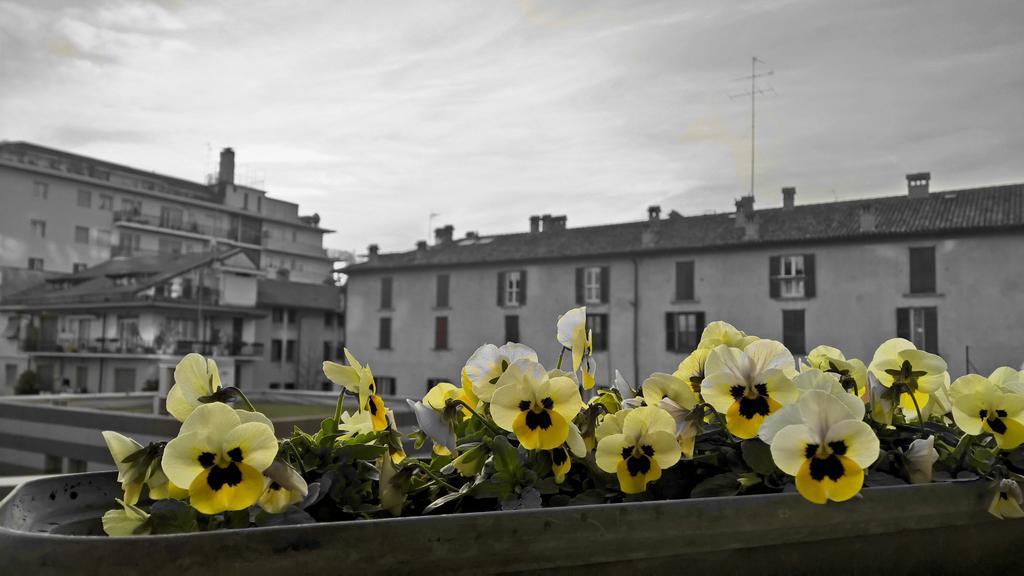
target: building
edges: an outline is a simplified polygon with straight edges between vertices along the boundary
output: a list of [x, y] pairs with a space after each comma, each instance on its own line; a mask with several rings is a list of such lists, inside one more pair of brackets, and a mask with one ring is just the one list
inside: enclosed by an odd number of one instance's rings
[[726, 320], [751, 333], [783, 341], [797, 355], [818, 344], [830, 344], [868, 361], [878, 343], [899, 335], [947, 358], [952, 374], [989, 371], [999, 365], [1020, 366], [1024, 353], [1020, 330], [1024, 300], [1024, 262], [1017, 253], [1024, 244], [1024, 184], [936, 192], [929, 190], [929, 173], [909, 175], [905, 195], [797, 206], [794, 188], [784, 188], [782, 207], [755, 210], [752, 196], [739, 199], [736, 212], [685, 217], [650, 207], [646, 221], [568, 229], [565, 216], [531, 216], [529, 232], [492, 236], [471, 233], [455, 239], [451, 225], [437, 230], [433, 246], [421, 241], [413, 251], [384, 255], [372, 244], [366, 262], [347, 267], [348, 345], [400, 394], [419, 395], [438, 378], [456, 382], [462, 365], [480, 343], [521, 342], [536, 348], [544, 364], [553, 368], [559, 351], [554, 328], [559, 313], [585, 303], [593, 332], [599, 382], [610, 383], [616, 369], [635, 384], [654, 371], [671, 371], [696, 343], [707, 321]]
[[[245, 261], [244, 275], [253, 280], [245, 295], [245, 341], [255, 346], [245, 361], [255, 367], [243, 380], [249, 387], [262, 388], [274, 384], [299, 388], [320, 388], [323, 378], [309, 374], [278, 380], [279, 372], [295, 372], [293, 358], [322, 357], [324, 343], [341, 341], [337, 318], [342, 312], [341, 289], [334, 285], [334, 260], [323, 247], [323, 235], [333, 231], [321, 227], [319, 215], [299, 216], [297, 205], [270, 197], [265, 191], [235, 182], [235, 154], [229, 147], [221, 152], [218, 174], [206, 183], [192, 182], [23, 142], [4, 142], [0, 144], [0, 195], [7, 209], [0, 211], [0, 281], [22, 288], [26, 277], [48, 280], [43, 291], [47, 295], [54, 286], [82, 281], [95, 267], [102, 275], [114, 269], [140, 267], [132, 273], [149, 274], [151, 262], [177, 261], [178, 256], [204, 258], [234, 249], [233, 262]], [[272, 354], [277, 314], [294, 315], [299, 311], [318, 316], [320, 329], [293, 340], [292, 346], [309, 346], [277, 357]], [[13, 389], [10, 367], [19, 374], [33, 358], [55, 350], [24, 350], [24, 340], [19, 347], [0, 343], [0, 362], [6, 367], [0, 391]], [[12, 291], [0, 286], [0, 305], [33, 306], [20, 321], [36, 313], [40, 330], [42, 317], [62, 317], [45, 309], [49, 302], [7, 301]], [[103, 389], [141, 389], [153, 383], [138, 370], [133, 384], [129, 384], [126, 368], [120, 381], [113, 382], [114, 373], [103, 372]], [[213, 347], [213, 334], [236, 334], [233, 327], [223, 333], [218, 325], [197, 339], [205, 349], [223, 351]], [[55, 365], [54, 386], [69, 380], [76, 389], [78, 376], [61, 371], [66, 362]], [[76, 348], [62, 354], [113, 353], [105, 349], [82, 352]], [[238, 285], [217, 293], [220, 298], [231, 298]], [[279, 284], [295, 286], [294, 299]], [[323, 319], [328, 313], [335, 319], [329, 327]], [[158, 315], [144, 316], [159, 324], [162, 318]], [[139, 302], [132, 302], [131, 310], [140, 310]], [[259, 288], [264, 281], [277, 288]], [[19, 331], [11, 323], [6, 332]], [[287, 348], [287, 333], [280, 338]]]

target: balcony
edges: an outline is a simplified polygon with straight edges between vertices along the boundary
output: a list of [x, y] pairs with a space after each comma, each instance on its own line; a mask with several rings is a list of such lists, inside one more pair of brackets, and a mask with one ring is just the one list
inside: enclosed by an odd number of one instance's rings
[[151, 341], [136, 337], [127, 338], [108, 338], [61, 340], [44, 340], [25, 338], [21, 342], [22, 351], [40, 354], [71, 355], [123, 355], [146, 356], [183, 356], [194, 351], [207, 356], [222, 357], [251, 358], [263, 357], [264, 347], [263, 343], [236, 342], [222, 343], [186, 339], [166, 340], [157, 345]]
[[114, 223], [129, 226], [139, 226], [193, 238], [214, 238], [231, 241], [254, 246], [260, 246], [262, 242], [262, 232], [258, 220], [245, 219], [241, 222], [235, 218], [228, 227], [206, 225], [193, 221], [189, 221], [177, 215], [158, 215], [141, 213], [135, 210], [127, 209], [114, 212]]

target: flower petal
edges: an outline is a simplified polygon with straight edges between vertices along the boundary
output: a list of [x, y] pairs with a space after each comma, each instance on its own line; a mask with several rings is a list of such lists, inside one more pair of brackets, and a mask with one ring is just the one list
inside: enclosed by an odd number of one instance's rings
[[208, 435], [214, 438], [222, 438], [232, 429], [240, 424], [241, 420], [236, 411], [226, 404], [218, 402], [199, 405], [183, 423], [178, 436], [192, 432], [197, 432]]
[[601, 439], [598, 444], [595, 455], [595, 460], [599, 468], [610, 473], [616, 473], [619, 463], [623, 461], [622, 453], [624, 448], [631, 447], [622, 433], [618, 433], [609, 435]]
[[[234, 463], [241, 477], [240, 481], [234, 484], [226, 483], [220, 484], [216, 478], [210, 479], [216, 466], [202, 471], [189, 486], [189, 504], [198, 511], [204, 514], [216, 514], [226, 511], [243, 510], [256, 503], [264, 492], [265, 482], [263, 475], [256, 469], [244, 463]], [[216, 488], [213, 484], [219, 484]]]
[[776, 433], [771, 444], [771, 452], [773, 460], [779, 469], [792, 476], [797, 476], [808, 459], [806, 455], [808, 445], [819, 445], [820, 441], [805, 424], [793, 424], [783, 428]]
[[252, 422], [238, 425], [223, 438], [221, 454], [228, 454], [235, 449], [241, 450], [241, 461], [257, 470], [261, 473], [271, 465], [278, 452], [278, 443], [272, 428], [262, 423]]
[[880, 445], [879, 440], [869, 425], [860, 420], [844, 420], [833, 425], [829, 430], [825, 438], [825, 442], [830, 444], [841, 440], [846, 446], [846, 452], [842, 456], [854, 461], [860, 468], [866, 468], [873, 464], [878, 458], [880, 453]]

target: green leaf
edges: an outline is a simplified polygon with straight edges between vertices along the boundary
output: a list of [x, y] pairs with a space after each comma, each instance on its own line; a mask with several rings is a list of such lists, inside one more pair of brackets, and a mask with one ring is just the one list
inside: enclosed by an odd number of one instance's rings
[[520, 466], [519, 454], [516, 448], [512, 447], [507, 438], [499, 435], [494, 437], [492, 441], [492, 447], [494, 464], [496, 471], [506, 473], [514, 478]]
[[691, 498], [715, 497], [726, 496], [734, 496], [740, 487], [737, 474], [730, 472], [710, 477], [696, 485], [691, 492]]
[[539, 491], [532, 487], [524, 490], [519, 494], [505, 499], [500, 502], [500, 510], [513, 510], [534, 509], [542, 507], [542, 499]]
[[370, 444], [351, 444], [337, 447], [336, 452], [341, 455], [353, 460], [374, 460], [383, 454], [387, 452], [387, 447]]
[[422, 513], [424, 515], [428, 514], [432, 511], [446, 504], [463, 498], [466, 494], [470, 485], [466, 483], [459, 492], [451, 493], [436, 499], [425, 507]]
[[150, 517], [148, 521], [151, 525], [153, 534], [168, 534], [198, 532], [198, 525], [195, 510], [183, 501], [172, 499], [163, 499], [155, 502], [150, 508]]
[[763, 475], [769, 475], [778, 471], [771, 454], [771, 450], [769, 446], [759, 439], [750, 439], [742, 442], [741, 446], [742, 456], [744, 461], [753, 471]]

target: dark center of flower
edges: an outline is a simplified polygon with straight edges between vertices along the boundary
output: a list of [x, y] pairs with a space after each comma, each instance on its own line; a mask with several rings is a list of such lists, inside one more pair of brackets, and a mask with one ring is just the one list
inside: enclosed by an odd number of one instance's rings
[[552, 419], [548, 411], [544, 410], [537, 412], [531, 410], [526, 412], [525, 421], [526, 426], [531, 430], [535, 430], [539, 428], [546, 430], [552, 426]]
[[233, 462], [241, 462], [243, 458], [242, 451], [240, 447], [235, 447], [226, 453]]
[[624, 447], [621, 453], [622, 457], [626, 462], [627, 471], [631, 476], [635, 477], [642, 474], [647, 474], [651, 469], [651, 459], [655, 453], [653, 447], [648, 445], [639, 445], [641, 446]]
[[375, 394], [371, 395], [367, 403], [368, 405], [368, 409], [372, 416], [376, 416], [378, 411], [378, 407], [376, 402], [376, 398]]
[[826, 477], [835, 482], [844, 475], [845, 470], [839, 457], [845, 455], [848, 449], [844, 441], [833, 441], [828, 444], [826, 449], [822, 450], [818, 444], [809, 444], [805, 446], [805, 458], [810, 459], [810, 474], [813, 479], [820, 482]]
[[560, 466], [565, 463], [568, 459], [568, 455], [564, 448], [560, 447], [551, 451], [552, 462], [556, 466]]
[[768, 400], [768, 393], [766, 383], [760, 383], [751, 388], [739, 385], [734, 386], [730, 388], [730, 392], [734, 399], [739, 403], [738, 413], [746, 419], [753, 419], [755, 415], [766, 416], [770, 413], [770, 408]]
[[275, 481], [274, 481], [269, 485], [269, 489], [274, 491], [281, 490], [282, 486]]
[[215, 459], [215, 454], [208, 452], [204, 452], [199, 455], [198, 460], [199, 464], [204, 468], [208, 468], [214, 465]]
[[207, 478], [207, 482], [212, 490], [218, 491], [225, 485], [233, 487], [241, 483], [243, 478], [241, 471], [233, 461], [226, 467], [212, 466], [209, 470]]
[[994, 414], [991, 413], [987, 410], [983, 409], [978, 412], [981, 419], [986, 420], [987, 425], [993, 432], [1001, 435], [1006, 433], [1008, 429], [1006, 424], [1001, 420], [1009, 414], [1004, 410], [996, 410]]

